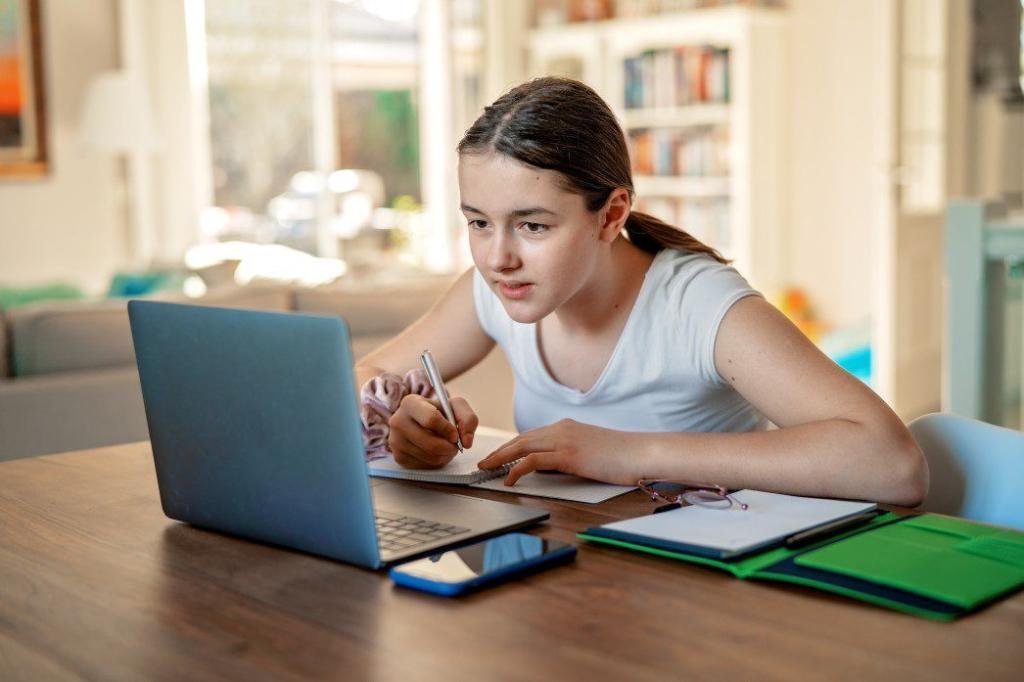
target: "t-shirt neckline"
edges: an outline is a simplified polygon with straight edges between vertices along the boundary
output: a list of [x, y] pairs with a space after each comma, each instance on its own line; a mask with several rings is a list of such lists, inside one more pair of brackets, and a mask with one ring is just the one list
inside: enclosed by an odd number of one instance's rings
[[644, 275], [640, 290], [635, 299], [625, 324], [622, 329], [614, 347], [602, 371], [591, 387], [586, 392], [565, 385], [555, 379], [549, 370], [542, 356], [539, 345], [538, 328], [539, 322], [532, 323], [530, 327], [531, 351], [537, 366], [545, 383], [552, 389], [579, 400], [586, 400], [594, 396], [601, 388], [616, 362], [627, 335], [631, 330], [642, 304], [649, 295], [649, 290], [653, 279], [652, 274], [663, 259], [663, 255], [671, 249], [666, 248], [658, 252], [655, 256]]

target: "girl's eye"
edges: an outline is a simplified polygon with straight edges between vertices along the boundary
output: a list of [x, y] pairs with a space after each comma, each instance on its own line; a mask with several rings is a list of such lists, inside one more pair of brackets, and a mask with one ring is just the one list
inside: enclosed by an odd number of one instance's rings
[[548, 229], [548, 226], [543, 224], [530, 222], [526, 222], [521, 225], [527, 233], [532, 234], [540, 234], [544, 232]]
[[488, 226], [486, 220], [476, 219], [474, 220], [470, 220], [468, 224], [470, 228], [477, 229], [484, 229]]

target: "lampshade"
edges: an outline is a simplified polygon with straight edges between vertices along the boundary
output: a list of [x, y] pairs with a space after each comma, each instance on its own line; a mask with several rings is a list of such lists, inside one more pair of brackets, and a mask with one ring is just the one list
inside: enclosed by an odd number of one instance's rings
[[95, 150], [113, 153], [156, 150], [160, 143], [155, 132], [148, 94], [142, 80], [134, 74], [124, 71], [111, 71], [99, 75], [89, 84], [86, 94], [80, 123], [79, 134], [81, 141], [88, 147]]

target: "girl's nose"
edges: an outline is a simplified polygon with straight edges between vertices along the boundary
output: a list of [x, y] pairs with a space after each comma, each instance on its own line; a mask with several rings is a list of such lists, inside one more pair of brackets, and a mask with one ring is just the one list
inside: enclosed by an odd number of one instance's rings
[[519, 260], [516, 251], [513, 237], [504, 230], [496, 230], [494, 237], [491, 241], [490, 248], [488, 253], [487, 262], [489, 268], [496, 272], [506, 271], [511, 269], [515, 269], [519, 267]]

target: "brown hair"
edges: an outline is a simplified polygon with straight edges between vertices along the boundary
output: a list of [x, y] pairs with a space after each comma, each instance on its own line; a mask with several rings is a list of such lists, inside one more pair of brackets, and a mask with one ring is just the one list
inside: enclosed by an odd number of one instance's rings
[[[576, 80], [559, 77], [542, 77], [524, 83], [510, 90], [485, 109], [457, 145], [458, 154], [494, 151], [534, 167], [557, 171], [565, 178], [568, 190], [583, 195], [587, 211], [597, 211], [604, 205], [613, 190], [620, 187], [628, 190], [631, 199], [635, 196], [627, 146], [623, 132], [609, 107], [593, 89]], [[665, 248], [705, 254], [722, 263], [728, 262], [719, 252], [682, 230], [642, 212], [632, 211], [624, 224], [629, 240], [643, 250], [654, 254]]]

